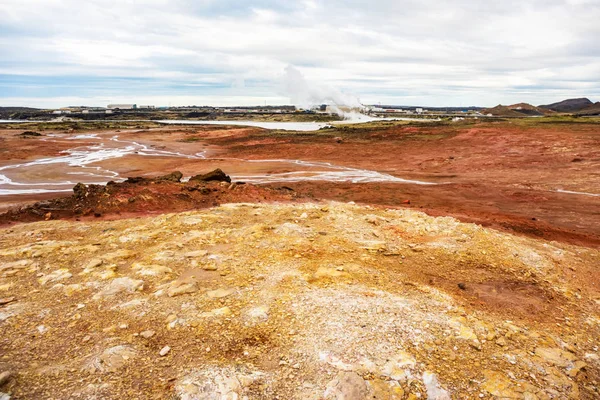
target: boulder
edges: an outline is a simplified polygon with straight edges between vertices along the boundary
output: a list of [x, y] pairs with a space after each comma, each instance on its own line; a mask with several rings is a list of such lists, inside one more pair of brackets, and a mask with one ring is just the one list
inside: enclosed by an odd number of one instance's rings
[[218, 168], [206, 174], [202, 174], [191, 177], [189, 181], [198, 181], [203, 182], [210, 181], [227, 182], [231, 183], [231, 178], [222, 171], [222, 170]]
[[73, 188], [74, 193], [76, 198], [77, 198], [81, 199], [86, 197], [87, 193], [87, 187], [86, 185], [82, 183], [77, 183]]
[[183, 174], [179, 171], [175, 171], [171, 173], [166, 175], [155, 178], [155, 181], [163, 181], [176, 182], [180, 182], [183, 176]]

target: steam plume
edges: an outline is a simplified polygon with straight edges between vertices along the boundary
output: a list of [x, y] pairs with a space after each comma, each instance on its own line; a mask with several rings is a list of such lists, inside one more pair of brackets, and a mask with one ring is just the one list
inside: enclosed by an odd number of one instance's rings
[[284, 91], [288, 94], [293, 105], [297, 107], [306, 109], [323, 104], [327, 104], [333, 107], [334, 111], [343, 114], [339, 108], [345, 108], [359, 110], [364, 110], [365, 108], [358, 99], [350, 95], [346, 94], [331, 86], [307, 81], [303, 74], [296, 68], [291, 65], [285, 68], [284, 81]]

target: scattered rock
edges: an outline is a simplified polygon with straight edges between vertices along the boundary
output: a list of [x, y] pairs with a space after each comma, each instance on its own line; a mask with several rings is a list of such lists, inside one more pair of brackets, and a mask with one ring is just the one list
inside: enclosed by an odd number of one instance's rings
[[156, 277], [170, 274], [173, 272], [172, 269], [165, 266], [159, 265], [146, 265], [138, 263], [134, 263], [131, 268], [139, 275], [144, 276], [154, 276]]
[[229, 307], [223, 307], [221, 308], [212, 310], [208, 312], [205, 312], [200, 315], [203, 317], [211, 317], [228, 316], [232, 314], [232, 313]]
[[586, 363], [582, 361], [575, 361], [572, 367], [567, 367], [567, 372], [570, 377], [576, 377], [579, 372], [587, 367], [587, 363]]
[[12, 302], [15, 301], [15, 297], [13, 296], [14, 297], [0, 298], [0, 305], [4, 305]]
[[5, 372], [0, 373], [0, 388], [9, 382], [13, 375], [12, 372], [8, 371], [3, 371]]
[[179, 381], [175, 388], [178, 398], [182, 400], [230, 400], [245, 399], [249, 397], [243, 396], [245, 388], [262, 379], [262, 374], [257, 372], [250, 374], [242, 374], [232, 369], [223, 368], [221, 369], [208, 367], [191, 373]]
[[328, 385], [324, 394], [325, 399], [338, 400], [360, 400], [367, 399], [368, 393], [368, 388], [366, 382], [361, 376], [354, 372], [344, 372], [339, 373]]
[[141, 280], [135, 280], [128, 277], [120, 277], [122, 278], [117, 278], [112, 281], [107, 285], [99, 292], [92, 297], [95, 301], [103, 298], [110, 297], [114, 296], [121, 293], [133, 293], [136, 291], [143, 289], [144, 282]]
[[193, 293], [198, 290], [198, 284], [196, 280], [192, 278], [186, 278], [182, 279], [178, 279], [170, 283], [167, 292], [168, 297], [173, 297], [185, 294]]
[[83, 199], [87, 196], [88, 192], [88, 189], [86, 185], [82, 183], [77, 183], [73, 188], [73, 190], [74, 194], [77, 199]]
[[176, 182], [180, 182], [183, 176], [183, 174], [179, 171], [175, 171], [171, 173], [166, 175], [155, 178], [155, 181], [163, 181]]
[[386, 381], [375, 379], [367, 382], [369, 390], [369, 394], [368, 398], [375, 400], [400, 400], [404, 399], [405, 392], [398, 382], [394, 381]]
[[459, 289], [464, 290], [466, 290], [466, 286], [465, 284], [461, 282], [462, 283], [458, 283], [458, 285]]
[[514, 391], [515, 384], [503, 374], [499, 372], [490, 370], [485, 370], [483, 373], [485, 380], [481, 386], [481, 388], [492, 395], [502, 399], [514, 399], [521, 398], [518, 392]]
[[97, 371], [102, 372], [113, 372], [124, 366], [127, 363], [131, 361], [138, 354], [132, 347], [125, 345], [118, 345], [106, 349], [101, 353], [95, 356], [88, 358], [84, 364], [83, 370], [93, 373]]
[[45, 285], [48, 283], [57, 282], [63, 280], [68, 279], [72, 277], [72, 275], [68, 269], [60, 269], [55, 271], [54, 271], [49, 274], [44, 276], [40, 278], [39, 279], [40, 284]]
[[236, 291], [233, 289], [226, 289], [220, 288], [215, 290], [207, 292], [208, 297], [213, 298], [223, 298], [228, 296], [234, 293]]
[[151, 330], [148, 330], [141, 332], [140, 335], [141, 336], [146, 339], [148, 339], [154, 336], [155, 335], [155, 331]]
[[427, 371], [423, 373], [422, 378], [424, 384], [427, 392], [427, 398], [430, 400], [451, 400], [450, 394], [444, 389], [440, 385], [437, 376], [433, 373]]
[[559, 348], [545, 348], [539, 347], [535, 349], [535, 354], [545, 360], [545, 361], [560, 367], [571, 367], [572, 369], [573, 363], [578, 359], [575, 355], [567, 351], [563, 350]]
[[162, 357], [166, 356], [170, 351], [172, 349], [168, 346], [165, 346], [160, 350], [159, 355]]

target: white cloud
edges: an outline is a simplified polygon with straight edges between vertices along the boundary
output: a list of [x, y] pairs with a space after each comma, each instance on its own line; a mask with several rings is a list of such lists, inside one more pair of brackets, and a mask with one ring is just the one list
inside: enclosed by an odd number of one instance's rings
[[[391, 0], [307, 0], [291, 3], [264, 0], [251, 2], [228, 0], [215, 1], [163, 0], [144, 1], [4, 0], [0, 5], [0, 11], [4, 17], [0, 23], [0, 74], [6, 75], [0, 83], [0, 92], [12, 75], [44, 77], [50, 82], [52, 77], [143, 78], [154, 80], [146, 96], [153, 97], [161, 86], [160, 99], [212, 99], [223, 102], [225, 97], [240, 94], [236, 99], [259, 104], [281, 98], [277, 83], [287, 65], [295, 65], [309, 80], [331, 85], [361, 97], [361, 101], [451, 105], [463, 100], [483, 105], [523, 101], [546, 103], [570, 96], [600, 97], [600, 46], [596, 40], [600, 35], [600, 2], [588, 0], [477, 1]], [[0, 94], [0, 104], [7, 104], [16, 99], [43, 98], [44, 94], [31, 88], [27, 91], [12, 87], [10, 93]], [[221, 85], [221, 92], [193, 92], [194, 83]], [[79, 96], [92, 101], [93, 90], [87, 95], [66, 89], [54, 98]], [[170, 97], [163, 94], [173, 89]]]

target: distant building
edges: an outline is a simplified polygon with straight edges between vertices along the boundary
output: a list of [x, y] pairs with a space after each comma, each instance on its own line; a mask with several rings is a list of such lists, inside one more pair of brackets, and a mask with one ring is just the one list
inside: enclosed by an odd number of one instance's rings
[[423, 108], [416, 108], [415, 112], [420, 114], [423, 113]]
[[137, 106], [137, 109], [153, 109], [157, 108], [153, 105], [141, 105]]
[[82, 112], [84, 114], [96, 114], [105, 113], [106, 110], [104, 108], [92, 107], [88, 107], [90, 108], [83, 109]]
[[109, 109], [130, 110], [137, 109], [137, 105], [135, 104], [110, 104], [106, 107]]
[[54, 114], [59, 115], [62, 114], [71, 114], [72, 112], [72, 110], [67, 108], [61, 108], [63, 109], [55, 110], [51, 113]]

